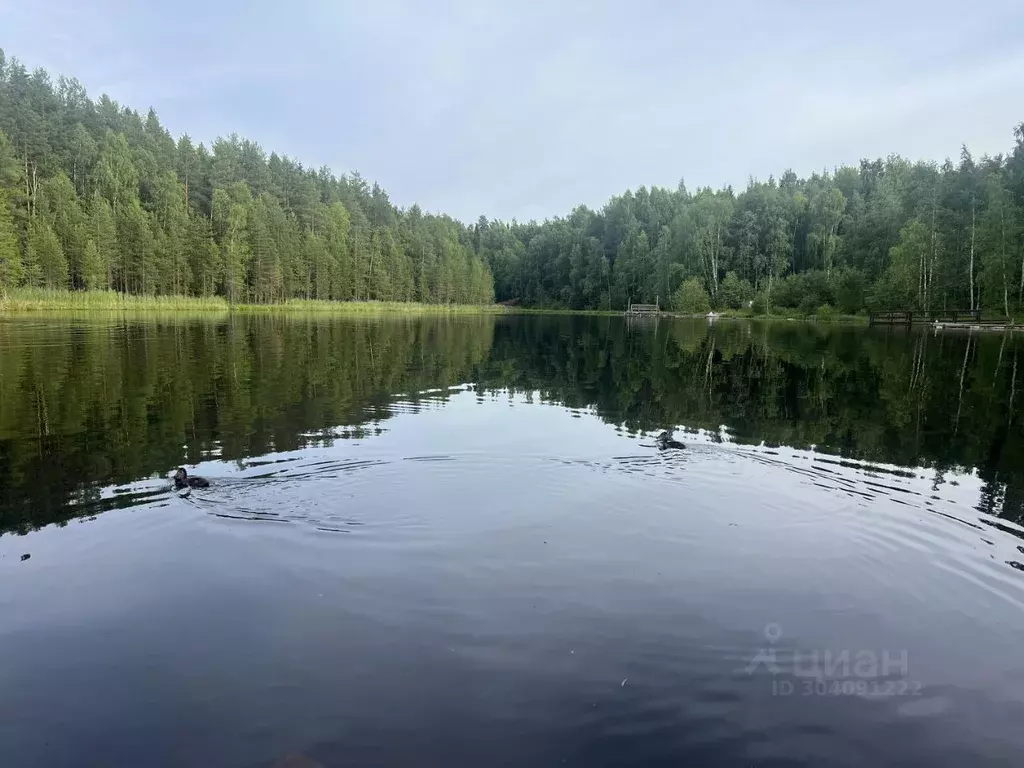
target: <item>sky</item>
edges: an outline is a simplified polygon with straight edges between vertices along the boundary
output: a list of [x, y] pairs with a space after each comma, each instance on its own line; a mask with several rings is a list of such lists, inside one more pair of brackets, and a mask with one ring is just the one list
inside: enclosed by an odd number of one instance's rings
[[219, 0], [154, 3], [119, 0], [0, 1], [0, 47], [29, 67], [78, 78], [95, 99], [102, 93], [144, 113], [151, 106], [171, 132], [205, 142], [234, 132], [310, 166], [358, 172], [382, 185], [399, 207], [414, 204], [470, 222], [481, 216], [524, 221], [568, 214], [579, 203], [599, 208], [609, 197], [640, 186], [745, 186], [750, 176], [763, 179], [791, 168], [801, 175], [896, 152], [912, 160], [956, 158], [963, 143], [977, 156], [1007, 152], [1013, 145], [1013, 127], [1024, 120], [1024, 4], [1018, 0], [886, 0], [688, 0], [464, 2], [393, 0], [286, 2]]

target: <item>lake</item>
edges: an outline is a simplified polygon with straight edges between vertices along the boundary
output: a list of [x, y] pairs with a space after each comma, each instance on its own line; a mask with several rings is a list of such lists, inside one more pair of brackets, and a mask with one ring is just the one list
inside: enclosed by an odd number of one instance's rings
[[[790, 323], [678, 321], [566, 316], [316, 317], [256, 314], [216, 318], [0, 317], [0, 753], [8, 766], [540, 765], [1017, 765], [1024, 732], [1024, 338]], [[179, 464], [211, 481], [208, 489], [175, 492], [169, 476]], [[686, 447], [668, 448], [656, 438], [666, 428]]]

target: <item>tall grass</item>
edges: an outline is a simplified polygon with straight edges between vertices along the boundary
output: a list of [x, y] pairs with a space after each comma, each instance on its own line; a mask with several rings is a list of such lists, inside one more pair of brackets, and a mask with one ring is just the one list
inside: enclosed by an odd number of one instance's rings
[[227, 302], [218, 297], [205, 298], [177, 296], [136, 296], [110, 291], [74, 291], [28, 288], [19, 288], [0, 295], [0, 312], [90, 311], [165, 311], [169, 310], [192, 311], [217, 311], [226, 312], [229, 308]]
[[461, 305], [431, 304], [412, 302], [362, 301], [340, 301], [292, 299], [282, 303], [264, 304], [241, 304], [232, 306], [233, 310], [256, 312], [328, 312], [352, 314], [404, 313], [478, 314], [482, 313], [497, 314], [503, 313], [508, 310], [500, 305]]
[[109, 291], [75, 291], [29, 288], [19, 288], [0, 294], [0, 313], [19, 313], [63, 311], [196, 312], [329, 312], [347, 314], [401, 313], [502, 313], [508, 310], [500, 305], [479, 306], [473, 305], [442, 305], [398, 302], [302, 300], [296, 299], [274, 304], [230, 304], [222, 297], [156, 296], [138, 296]]

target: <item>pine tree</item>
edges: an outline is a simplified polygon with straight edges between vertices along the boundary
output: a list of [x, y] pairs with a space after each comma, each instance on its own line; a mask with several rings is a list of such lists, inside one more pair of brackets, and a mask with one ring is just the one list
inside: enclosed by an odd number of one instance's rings
[[108, 286], [107, 270], [94, 239], [90, 238], [86, 242], [82, 264], [82, 277], [83, 287], [87, 290], [105, 290]]
[[21, 254], [10, 205], [8, 204], [7, 195], [4, 190], [0, 189], [0, 293], [20, 284], [23, 276]]
[[38, 217], [32, 224], [30, 228], [26, 261], [26, 283], [32, 286], [45, 287], [51, 289], [67, 289], [69, 276], [67, 260], [57, 236], [50, 225]]
[[90, 280], [91, 284], [86, 287], [93, 289], [108, 289], [112, 287], [112, 270], [117, 250], [117, 233], [113, 214], [109, 204], [101, 195], [95, 194], [92, 200], [89, 222], [87, 230], [87, 238], [92, 240], [96, 249], [95, 260], [91, 265]]
[[203, 296], [212, 296], [222, 277], [220, 258], [215, 244], [210, 219], [201, 215], [194, 215], [190, 218], [186, 250], [191, 273], [194, 281], [190, 291], [196, 295]]
[[87, 235], [86, 219], [79, 203], [73, 183], [68, 176], [61, 172], [41, 185], [39, 197], [39, 215], [44, 216], [51, 225], [60, 242], [61, 248], [67, 260], [72, 287], [82, 287], [82, 264], [85, 242]]

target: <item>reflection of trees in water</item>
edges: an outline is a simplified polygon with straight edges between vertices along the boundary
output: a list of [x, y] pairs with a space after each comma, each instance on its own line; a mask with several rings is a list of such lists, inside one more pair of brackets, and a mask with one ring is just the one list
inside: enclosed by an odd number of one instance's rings
[[417, 392], [474, 380], [481, 389], [539, 392], [543, 399], [575, 407], [593, 407], [601, 418], [635, 432], [679, 424], [717, 432], [724, 425], [733, 440], [817, 449], [868, 461], [933, 467], [938, 472], [974, 466], [985, 485], [980, 504], [988, 511], [1021, 520], [1024, 509], [1024, 460], [1017, 373], [1020, 340], [999, 336], [965, 336], [781, 323], [665, 323], [633, 329], [617, 318], [547, 317], [396, 318], [378, 322], [318, 318], [300, 319], [272, 315], [239, 317], [221, 321], [104, 325], [71, 322], [30, 327], [0, 323], [0, 527], [24, 530], [76, 514], [68, 502], [95, 499], [99, 488], [163, 472], [180, 463], [194, 463], [215, 449], [227, 461], [335, 440], [334, 426], [350, 425], [350, 435], [374, 432], [374, 422], [391, 416], [395, 395], [414, 402]]
[[1015, 366], [1022, 340], [996, 335], [960, 335], [798, 324], [662, 323], [641, 333], [613, 320], [566, 317], [553, 322], [499, 322], [483, 382], [523, 390], [539, 390], [546, 399], [574, 406], [593, 405], [601, 417], [636, 432], [680, 424], [717, 433], [723, 425], [735, 441], [817, 449], [867, 461], [931, 467], [938, 471], [975, 467], [985, 486], [982, 502], [988, 511], [1021, 520], [1024, 455]]
[[323, 443], [338, 436], [328, 431], [336, 425], [355, 425], [349, 436], [360, 437], [359, 427], [390, 415], [387, 393], [414, 392], [467, 381], [471, 368], [486, 357], [493, 334], [494, 317], [393, 319], [380, 323], [291, 318], [270, 315], [235, 317], [226, 322], [132, 323], [113, 327], [70, 322], [33, 329], [0, 323], [0, 528], [24, 530], [75, 515], [68, 503], [95, 500], [100, 487], [135, 480], [183, 463], [196, 463], [212, 451], [229, 460]]

